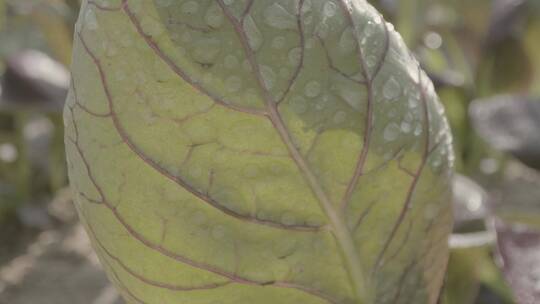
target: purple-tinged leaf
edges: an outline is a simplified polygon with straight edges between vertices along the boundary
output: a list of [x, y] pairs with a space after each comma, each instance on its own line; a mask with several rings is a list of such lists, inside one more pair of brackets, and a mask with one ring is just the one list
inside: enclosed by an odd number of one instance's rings
[[536, 304], [540, 303], [540, 231], [531, 229], [522, 225], [508, 224], [498, 220], [495, 224], [495, 228], [497, 232], [498, 256], [505, 276], [508, 282], [513, 289], [516, 300], [520, 304]]
[[527, 97], [519, 96], [509, 95], [507, 96], [499, 96], [484, 100], [477, 100], [471, 104], [470, 115], [474, 126], [483, 139], [495, 148], [505, 152], [509, 152], [527, 165], [534, 168], [540, 169], [540, 102]]

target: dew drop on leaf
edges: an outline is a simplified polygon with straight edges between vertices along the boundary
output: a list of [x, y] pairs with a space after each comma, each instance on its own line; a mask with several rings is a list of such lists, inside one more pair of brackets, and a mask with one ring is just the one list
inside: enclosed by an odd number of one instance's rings
[[264, 14], [264, 19], [267, 24], [275, 28], [283, 30], [288, 29], [296, 29], [297, 25], [296, 17], [290, 13], [280, 4], [276, 2], [271, 5], [265, 9]]
[[85, 26], [88, 30], [97, 30], [99, 26], [95, 11], [92, 9], [88, 9], [85, 14], [84, 22]]
[[294, 48], [289, 52], [288, 57], [290, 65], [295, 66], [297, 66], [300, 62], [302, 53], [302, 49], [298, 47], [296, 48]]
[[373, 55], [368, 55], [365, 60], [366, 62], [367, 67], [372, 68], [377, 64], [377, 57]]
[[276, 75], [272, 68], [268, 66], [261, 66], [260, 70], [262, 79], [263, 79], [265, 87], [268, 89], [272, 89], [274, 86], [276, 79]]
[[411, 132], [412, 127], [410, 123], [406, 121], [403, 121], [401, 124], [401, 130], [403, 133], [407, 133]]
[[163, 33], [165, 29], [164, 28], [159, 22], [150, 17], [147, 17], [142, 20], [142, 26], [147, 34], [151, 36], [158, 36]]
[[389, 142], [391, 141], [395, 141], [399, 136], [401, 132], [401, 130], [400, 126], [396, 123], [389, 123], [385, 128], [383, 134], [384, 139]]
[[375, 34], [376, 27], [372, 21], [368, 21], [365, 26], [364, 30], [363, 31], [363, 39], [364, 45], [370, 37]]
[[401, 91], [402, 89], [400, 83], [392, 76], [384, 85], [383, 90], [383, 94], [386, 99], [391, 101], [396, 99], [397, 98], [401, 95]]
[[263, 37], [260, 31], [252, 17], [248, 15], [245, 20], [243, 26], [248, 39], [248, 42], [251, 48], [255, 51], [259, 50], [263, 43]]
[[224, 21], [224, 17], [220, 10], [220, 8], [216, 5], [212, 5], [207, 11], [204, 18], [207, 25], [213, 28], [218, 28], [222, 25]]
[[281, 222], [286, 225], [294, 225], [296, 221], [294, 214], [293, 214], [289, 212], [286, 212], [282, 214], [281, 218]]
[[328, 17], [332, 17], [336, 15], [337, 7], [335, 3], [333, 2], [328, 2], [324, 4], [323, 12], [324, 16]]
[[194, 48], [192, 53], [193, 59], [197, 62], [207, 64], [213, 63], [217, 56], [221, 51], [221, 43], [219, 39], [215, 38], [206, 38], [196, 41], [194, 44]]
[[410, 109], [412, 109], [417, 108], [419, 104], [419, 100], [414, 96], [410, 96], [408, 100], [408, 105]]
[[319, 96], [321, 93], [321, 86], [319, 82], [315, 81], [311, 81], [305, 85], [305, 95], [308, 97], [313, 98]]

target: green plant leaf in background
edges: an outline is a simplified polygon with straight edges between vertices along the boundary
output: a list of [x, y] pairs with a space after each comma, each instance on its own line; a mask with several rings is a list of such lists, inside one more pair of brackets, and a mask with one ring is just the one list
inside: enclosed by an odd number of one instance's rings
[[366, 1], [330, 0], [266, 1], [257, 0], [177, 1], [111, 1], [84, 2], [75, 35], [72, 88], [65, 108], [66, 136], [69, 171], [79, 213], [110, 276], [129, 303], [191, 303], [195, 304], [270, 303], [436, 303], [448, 260], [447, 237], [451, 229], [450, 185], [453, 158], [449, 128], [431, 82], [417, 64], [396, 32]]

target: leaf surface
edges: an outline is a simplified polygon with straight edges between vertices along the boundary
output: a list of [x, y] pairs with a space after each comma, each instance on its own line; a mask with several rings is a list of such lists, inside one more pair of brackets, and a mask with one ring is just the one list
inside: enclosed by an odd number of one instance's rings
[[74, 52], [73, 82], [65, 110], [66, 134], [71, 183], [77, 194], [77, 207], [96, 248], [111, 277], [129, 303], [191, 303], [196, 304], [261, 303], [435, 303], [446, 268], [448, 249], [446, 240], [451, 228], [450, 181], [453, 157], [448, 126], [432, 84], [405, 47], [401, 38], [370, 5], [363, 1], [300, 0], [296, 1], [226, 0], [206, 1], [131, 0], [127, 1], [85, 1], [78, 24]]
[[527, 228], [526, 226], [511, 224], [498, 220], [495, 226], [497, 232], [498, 242], [498, 254], [504, 274], [514, 293], [517, 303], [522, 304], [530, 304], [537, 303], [540, 299], [540, 293], [538, 290], [538, 286], [540, 278], [539, 269], [540, 261], [538, 257], [538, 251], [540, 248], [540, 235], [537, 230]]

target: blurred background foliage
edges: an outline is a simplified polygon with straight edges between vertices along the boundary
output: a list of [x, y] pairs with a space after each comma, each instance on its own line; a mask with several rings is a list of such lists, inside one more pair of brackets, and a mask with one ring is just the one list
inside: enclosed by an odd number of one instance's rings
[[[441, 302], [448, 304], [540, 303], [540, 270], [526, 283], [535, 302], [529, 302], [512, 291], [523, 287], [516, 279], [514, 269], [503, 263], [513, 256], [505, 254], [507, 235], [518, 237], [517, 233], [527, 230], [526, 247], [514, 241], [512, 252], [528, 253], [540, 227], [540, 177], [538, 172], [540, 159], [540, 110], [536, 111], [540, 102], [540, 0], [370, 0], [392, 22], [433, 80], [447, 111], [454, 134], [457, 172], [469, 177], [456, 182], [456, 227], [447, 283]], [[63, 158], [62, 128], [60, 107], [68, 81], [50, 81], [54, 79], [65, 80], [71, 57], [73, 29], [80, 5], [79, 0], [0, 0], [0, 152], [0, 231], [5, 226], [34, 230], [47, 229], [57, 221], [48, 204], [67, 183]], [[29, 75], [27, 68], [37, 66], [51, 67], [40, 75]], [[0, 242], [14, 235], [4, 236], [0, 234]], [[540, 265], [527, 265], [532, 269], [540, 269]]]

